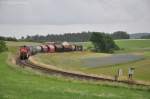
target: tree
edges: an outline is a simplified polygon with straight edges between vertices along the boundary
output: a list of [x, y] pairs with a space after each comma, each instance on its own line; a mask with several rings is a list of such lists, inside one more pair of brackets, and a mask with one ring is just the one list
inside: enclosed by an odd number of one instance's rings
[[128, 33], [123, 31], [117, 31], [112, 34], [111, 35], [112, 38], [115, 39], [129, 39], [130, 37]]
[[141, 39], [150, 39], [150, 35], [146, 35], [148, 36], [142, 36]]
[[14, 37], [6, 37], [0, 36], [0, 40], [7, 41], [16, 41], [18, 40]]
[[119, 48], [115, 43], [109, 34], [101, 33], [97, 32], [93, 32], [93, 34], [91, 36], [90, 41], [93, 43], [95, 51], [98, 52], [106, 52], [111, 53], [115, 50], [119, 49]]
[[0, 40], [0, 52], [7, 51], [8, 50], [6, 46], [6, 43], [4, 41]]
[[5, 37], [0, 36], [0, 40], [5, 40]]

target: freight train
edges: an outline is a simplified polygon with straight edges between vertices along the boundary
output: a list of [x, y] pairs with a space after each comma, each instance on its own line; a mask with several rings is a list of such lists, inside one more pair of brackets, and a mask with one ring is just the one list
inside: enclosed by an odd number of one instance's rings
[[57, 43], [52, 42], [54, 43], [49, 42], [51, 43], [46, 43], [42, 45], [34, 46], [28, 46], [24, 45], [26, 46], [21, 46], [20, 49], [20, 58], [21, 60], [25, 60], [29, 58], [29, 57], [38, 53], [49, 53], [60, 52], [64, 52], [77, 51], [81, 51], [83, 50], [83, 46], [82, 45], [72, 44], [67, 43], [69, 42]]

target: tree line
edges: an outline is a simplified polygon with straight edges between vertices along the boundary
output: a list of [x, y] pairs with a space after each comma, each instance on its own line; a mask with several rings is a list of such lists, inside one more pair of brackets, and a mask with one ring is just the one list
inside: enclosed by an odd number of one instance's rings
[[[90, 40], [91, 36], [94, 32], [83, 32], [79, 33], [73, 33], [57, 34], [53, 35], [55, 34], [49, 34], [45, 36], [40, 35], [28, 36], [25, 38], [23, 37], [19, 40], [28, 41], [43, 42], [61, 42], [65, 41], [72, 42], [86, 42]], [[106, 34], [113, 38], [114, 39], [128, 39], [130, 38], [128, 33], [123, 31], [119, 31], [115, 32], [111, 34], [109, 33], [105, 33]], [[104, 32], [96, 32], [98, 33], [102, 33]]]
[[150, 34], [146, 36], [142, 36], [141, 39], [150, 39]]
[[28, 36], [25, 38], [22, 37], [21, 41], [22, 40], [29, 41], [44, 42], [48, 42], [46, 41], [51, 42], [60, 42], [64, 41], [73, 42], [85, 42], [89, 41], [90, 35], [91, 37], [91, 32], [83, 32], [81, 33], [73, 33], [59, 34], [49, 34], [45, 36], [39, 35], [32, 36]]
[[6, 37], [0, 36], [0, 40], [7, 41], [18, 41], [17, 38], [13, 37]]

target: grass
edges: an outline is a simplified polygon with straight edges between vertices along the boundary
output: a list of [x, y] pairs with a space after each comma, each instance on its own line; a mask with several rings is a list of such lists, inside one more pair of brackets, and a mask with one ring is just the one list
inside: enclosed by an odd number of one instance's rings
[[14, 46], [16, 47], [17, 46], [30, 45], [39, 45], [41, 43], [29, 42], [21, 42], [17, 41], [19, 42], [15, 41], [6, 41], [7, 46], [11, 47]]
[[[127, 63], [114, 65], [107, 66], [93, 67], [85, 66], [84, 62], [83, 64], [81, 58], [84, 59], [86, 59], [88, 57], [97, 57], [95, 56], [99, 57], [97, 58], [107, 56], [107, 54], [99, 54], [87, 53], [86, 51], [86, 54], [80, 53], [60, 53], [45, 55], [47, 54], [39, 54], [35, 57], [34, 58], [36, 61], [41, 62], [47, 64], [51, 64], [60, 68], [68, 70], [72, 70], [79, 71], [92, 74], [96, 74], [101, 75], [101, 74], [105, 75], [112, 76], [116, 75], [118, 69], [121, 68], [123, 69], [124, 76], [128, 77], [127, 76], [128, 68], [133, 67], [135, 68], [135, 72], [134, 79], [139, 80], [141, 80], [150, 81], [150, 76], [149, 78], [150, 72], [149, 73], [150, 67], [150, 61], [149, 57], [138, 61], [135, 61]], [[146, 55], [148, 55], [148, 52], [145, 52]]]
[[150, 76], [149, 78], [150, 72], [149, 73], [150, 65], [150, 60], [148, 59], [144, 59], [146, 60], [142, 60], [134, 62], [123, 64], [114, 65], [113, 67], [113, 65], [101, 68], [92, 68], [84, 70], [84, 72], [93, 73], [100, 74], [109, 75], [113, 76], [117, 74], [117, 70], [120, 68], [123, 69], [123, 76], [127, 77], [128, 73], [128, 68], [132, 67], [136, 68], [135, 69], [134, 79], [139, 80], [150, 81]]
[[133, 50], [145, 49], [150, 48], [150, 40], [117, 40], [115, 41], [117, 45], [121, 48], [125, 49], [126, 50], [130, 50], [128, 49]]
[[116, 99], [143, 99], [149, 99], [150, 97], [149, 90], [145, 89], [134, 88], [124, 87], [118, 86], [120, 87], [102, 84], [97, 84], [79, 81], [73, 80], [66, 80], [68, 79], [52, 76], [48, 76], [41, 74], [36, 74], [33, 72], [25, 70], [21, 68], [15, 66], [15, 65], [7, 63], [7, 58], [10, 53], [11, 52], [7, 52], [3, 53], [0, 53], [0, 99], [109, 99], [107, 98]]
[[66, 69], [66, 68], [70, 70], [78, 70], [83, 68], [84, 70], [84, 66], [85, 67], [83, 62], [82, 60], [87, 58], [96, 57], [100, 57], [109, 56], [109, 54], [100, 53], [84, 52], [69, 52], [71, 53], [65, 52], [67, 53], [58, 53], [42, 54], [37, 54], [34, 58], [35, 60], [39, 62], [43, 62], [47, 64], [50, 64], [55, 65], [60, 68]]
[[[122, 64], [119, 64], [100, 67], [92, 67], [90, 68], [86, 66], [84, 66], [84, 64], [81, 59], [92, 58], [97, 58], [107, 56], [110, 54], [96, 53], [87, 52], [79, 53], [81, 52], [69, 53], [63, 53], [47, 54], [38, 54], [35, 58], [37, 61], [42, 62], [47, 64], [51, 64], [63, 69], [70, 70], [80, 71], [82, 72], [96, 74], [101, 75], [101, 74], [105, 75], [112, 76], [116, 75], [118, 69], [121, 68], [123, 69], [123, 76], [127, 77], [128, 68], [132, 67], [136, 68], [135, 69], [134, 79], [139, 80], [150, 81], [150, 76], [149, 78], [150, 72], [149, 73], [150, 67], [150, 40], [115, 40], [116, 43], [122, 50], [115, 53], [129, 53], [140, 54], [144, 55], [144, 59], [136, 61], [126, 63]], [[77, 43], [85, 45], [85, 47], [90, 46], [90, 43], [88, 42], [84, 43]]]
[[143, 52], [149, 50], [150, 48], [150, 40], [146, 40], [142, 39], [144, 40], [117, 40], [115, 41], [116, 43], [121, 49], [120, 51], [116, 51], [116, 53], [124, 53], [133, 52], [138, 51], [136, 52], [143, 51]]

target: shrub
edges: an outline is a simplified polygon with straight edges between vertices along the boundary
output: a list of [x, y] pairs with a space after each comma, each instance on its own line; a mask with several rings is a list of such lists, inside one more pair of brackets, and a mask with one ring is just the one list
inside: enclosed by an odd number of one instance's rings
[[3, 52], [8, 50], [8, 49], [5, 42], [1, 40], [0, 41], [0, 52]]

